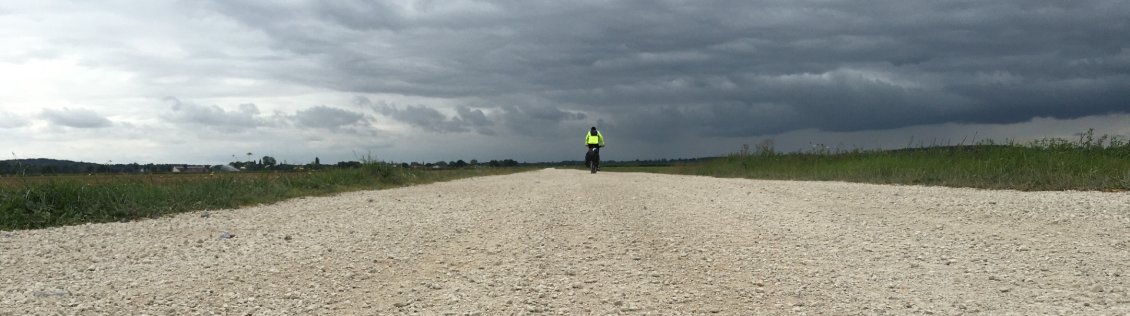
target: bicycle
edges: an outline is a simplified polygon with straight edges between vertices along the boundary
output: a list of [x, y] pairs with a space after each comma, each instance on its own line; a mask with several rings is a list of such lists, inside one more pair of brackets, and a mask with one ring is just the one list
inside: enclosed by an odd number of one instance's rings
[[594, 147], [589, 147], [585, 157], [585, 161], [586, 167], [590, 168], [590, 173], [594, 174], [598, 171], [599, 161], [600, 160], [599, 153], [599, 147], [592, 146]]

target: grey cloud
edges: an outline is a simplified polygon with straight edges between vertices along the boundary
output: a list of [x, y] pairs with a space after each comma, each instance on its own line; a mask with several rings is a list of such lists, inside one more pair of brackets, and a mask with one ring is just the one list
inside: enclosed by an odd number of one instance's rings
[[457, 116], [449, 117], [435, 109], [420, 105], [409, 105], [402, 108], [396, 105], [383, 102], [373, 102], [366, 97], [356, 96], [353, 101], [354, 105], [370, 109], [376, 112], [418, 128], [433, 132], [444, 133], [460, 133], [474, 131], [480, 134], [491, 135], [496, 133], [488, 127], [494, 124], [481, 109], [477, 109], [464, 106], [456, 107]]
[[256, 104], [239, 104], [237, 110], [227, 110], [216, 105], [204, 106], [169, 97], [164, 100], [171, 103], [170, 111], [162, 115], [162, 119], [177, 124], [193, 126], [200, 126], [223, 132], [239, 132], [247, 130], [267, 127], [272, 128], [283, 128], [290, 127], [323, 129], [333, 132], [343, 132], [367, 134], [371, 134], [376, 130], [369, 124], [370, 120], [365, 114], [333, 107], [319, 105], [296, 111], [292, 114], [276, 111], [270, 114], [262, 114]]
[[341, 128], [350, 126], [361, 125], [367, 122], [364, 114], [356, 112], [324, 106], [317, 106], [303, 110], [297, 111], [294, 116], [298, 125], [303, 127], [322, 128], [335, 131]]
[[493, 122], [489, 120], [481, 109], [473, 109], [465, 106], [461, 106], [456, 109], [461, 120], [473, 126], [480, 127], [493, 125]]
[[16, 114], [4, 111], [0, 111], [0, 129], [6, 129], [23, 127], [29, 125], [30, 121], [26, 118]]
[[[410, 100], [428, 100], [426, 105], [372, 103], [348, 111], [319, 106], [282, 114], [269, 107], [197, 104], [173, 99], [160, 118], [178, 128], [226, 133], [256, 129], [302, 127], [344, 132], [361, 130], [378, 115], [407, 124], [429, 138], [510, 142], [514, 133], [530, 144], [551, 144], [597, 122], [618, 145], [637, 140], [651, 141], [639, 151], [663, 147], [673, 137], [700, 137], [703, 143], [800, 130], [846, 132], [904, 128], [926, 124], [1006, 124], [1044, 117], [1067, 119], [1127, 111], [1130, 94], [1130, 14], [1130, 3], [1124, 0], [870, 1], [721, 0], [717, 1], [287, 1], [219, 1], [213, 0], [136, 6], [49, 4], [42, 9], [16, 9], [15, 18], [0, 23], [35, 40], [15, 43], [0, 58], [15, 62], [68, 56], [80, 68], [93, 68], [134, 77], [124, 98], [176, 94], [203, 104], [236, 98], [257, 101], [299, 93], [310, 98], [332, 95], [394, 95]], [[0, 126], [28, 126], [28, 121], [0, 116]], [[83, 127], [109, 124], [93, 116], [72, 123]], [[86, 95], [62, 96], [80, 105]], [[330, 104], [324, 100], [310, 100], [308, 104]], [[33, 117], [64, 116], [62, 112]], [[476, 134], [508, 136], [483, 138]]]
[[163, 119], [173, 123], [208, 127], [226, 131], [239, 131], [256, 128], [261, 126], [268, 125], [268, 121], [259, 117], [260, 112], [256, 104], [240, 104], [238, 110], [228, 111], [216, 105], [207, 106], [199, 105], [170, 97], [164, 100], [171, 103], [170, 111], [162, 115]]
[[584, 113], [565, 111], [553, 106], [543, 105], [527, 105], [523, 106], [505, 106], [501, 107], [501, 118], [505, 125], [511, 130], [521, 135], [530, 136], [544, 136], [552, 137], [560, 135], [562, 131], [560, 130], [561, 124], [570, 121], [577, 121], [586, 119], [587, 117]]
[[475, 109], [465, 106], [457, 107], [458, 119], [471, 127], [478, 133], [484, 135], [496, 135], [497, 133], [488, 126], [494, 126], [494, 122], [488, 118], [484, 112], [480, 109]]
[[578, 120], [586, 118], [585, 114], [577, 112], [568, 112], [557, 108], [545, 106], [527, 106], [523, 107], [507, 107], [506, 112], [510, 114], [516, 114], [531, 119], [542, 121], [558, 122], [566, 120]]
[[41, 112], [40, 117], [55, 125], [77, 128], [81, 128], [85, 129], [92, 128], [102, 128], [111, 126], [113, 123], [108, 119], [93, 111], [85, 109], [73, 109], [65, 108], [61, 110], [56, 110], [46, 109]]
[[[888, 0], [817, 4], [799, 1], [732, 1], [700, 2], [604, 1], [544, 2], [477, 2], [469, 7], [443, 2], [426, 2], [407, 7], [358, 2], [306, 4], [313, 10], [287, 11], [283, 19], [272, 18], [268, 10], [241, 10], [245, 4], [219, 4], [222, 13], [270, 36], [277, 48], [304, 54], [337, 77], [284, 78], [346, 91], [401, 94], [445, 98], [473, 98], [500, 105], [498, 120], [517, 130], [569, 118], [556, 108], [570, 108], [582, 113], [608, 113], [610, 121], [640, 129], [634, 132], [643, 136], [661, 125], [704, 136], [745, 136], [808, 128], [836, 131], [864, 130], [949, 122], [1020, 122], [1037, 116], [1070, 117], [1125, 111], [1126, 87], [1130, 82], [1130, 40], [1118, 34], [1130, 33], [1130, 4], [1116, 0], [1073, 2], [1052, 1], [934, 2]], [[430, 108], [411, 106], [385, 111], [398, 119], [434, 132], [463, 132], [471, 128], [471, 114], [451, 119]], [[1008, 74], [1018, 85], [1010, 86], [972, 80], [982, 73]], [[503, 102], [515, 95], [530, 95], [542, 102], [517, 104]], [[852, 71], [878, 69], [880, 78]]]
[[407, 123], [413, 126], [436, 132], [464, 132], [468, 131], [462, 121], [450, 119], [438, 111], [434, 109], [422, 106], [416, 106], [410, 105], [401, 110], [396, 105], [384, 105], [378, 111], [382, 114], [392, 117], [397, 120]]

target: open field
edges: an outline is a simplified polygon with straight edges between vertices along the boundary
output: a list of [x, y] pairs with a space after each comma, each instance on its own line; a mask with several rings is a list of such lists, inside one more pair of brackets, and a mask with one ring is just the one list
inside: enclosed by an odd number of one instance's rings
[[117, 221], [156, 217], [186, 211], [233, 207], [275, 202], [294, 197], [323, 195], [354, 190], [386, 188], [486, 175], [504, 174], [532, 170], [527, 168], [477, 168], [442, 170], [418, 170], [399, 168], [379, 163], [368, 163], [359, 168], [345, 169], [331, 169], [303, 172], [267, 172], [200, 174], [111, 174], [0, 177], [0, 230], [38, 228], [94, 222]]
[[[300, 171], [264, 172], [210, 173], [158, 173], [136, 174], [113, 174], [103, 173], [81, 174], [65, 174], [22, 176], [0, 176], [0, 188], [16, 188], [31, 184], [42, 184], [56, 182], [70, 182], [88, 185], [116, 184], [130, 182], [157, 185], [212, 181], [219, 179], [234, 179], [238, 181], [252, 181], [267, 180], [271, 181], [291, 179], [310, 178], [323, 173], [340, 171], [327, 168], [323, 170]], [[511, 172], [518, 172], [531, 170], [515, 167], [506, 168], [457, 169], [415, 170], [401, 170], [408, 174], [415, 174], [419, 177], [434, 178], [438, 180], [447, 179], [454, 179], [472, 176], [482, 175], [503, 174]], [[352, 171], [363, 172], [365, 170], [357, 170]]]
[[669, 167], [639, 167], [607, 168], [607, 171], [635, 171], [707, 176], [786, 180], [842, 181], [865, 183], [922, 185], [1034, 191], [1047, 190], [1077, 190], [1122, 191], [1130, 190], [1130, 146], [1120, 142], [1109, 144], [1072, 143], [1060, 140], [1049, 145], [1024, 146], [1016, 145], [986, 145], [918, 148], [882, 151], [821, 151], [794, 153], [742, 153], [685, 164], [676, 164]]
[[267, 315], [320, 314], [712, 314], [735, 315], [1039, 314], [1104, 315], [1130, 313], [1130, 197], [1127, 193], [994, 191], [938, 187], [873, 185], [838, 182], [773, 181], [634, 173], [597, 173], [548, 169], [540, 171], [466, 179], [409, 187], [294, 199], [267, 205], [189, 213], [147, 220], [0, 232], [0, 314], [244, 314]]
[[256, 180], [261, 178], [276, 179], [284, 177], [297, 177], [309, 175], [305, 172], [288, 172], [260, 173], [247, 172], [243, 173], [163, 173], [141, 174], [112, 174], [106, 173], [35, 175], [29, 176], [0, 176], [0, 188], [18, 188], [30, 184], [43, 184], [55, 182], [72, 182], [87, 185], [98, 185], [131, 182], [159, 185], [175, 183], [207, 181], [223, 177], [230, 177], [240, 179]]

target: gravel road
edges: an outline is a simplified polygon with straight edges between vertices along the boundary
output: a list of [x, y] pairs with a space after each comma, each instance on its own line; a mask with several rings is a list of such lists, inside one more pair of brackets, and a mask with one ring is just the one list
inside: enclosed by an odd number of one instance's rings
[[469, 179], [404, 188], [295, 199], [271, 205], [193, 213], [127, 223], [94, 224], [38, 230], [0, 232], [0, 315], [48, 314], [267, 315], [324, 314], [827, 314], [1129, 314], [1130, 302], [1130, 194], [1091, 192], [1025, 192], [818, 182], [769, 181], [630, 173], [599, 173], [549, 169], [525, 173]]

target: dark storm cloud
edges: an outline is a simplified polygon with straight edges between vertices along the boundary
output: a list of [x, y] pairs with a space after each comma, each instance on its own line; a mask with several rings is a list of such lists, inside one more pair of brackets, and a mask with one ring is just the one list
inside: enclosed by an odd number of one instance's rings
[[940, 123], [1014, 123], [1037, 117], [1071, 118], [1126, 111], [1130, 97], [1130, 27], [1130, 2], [1119, 0], [1071, 1], [1034, 0], [970, 1], [781, 1], [510, 1], [448, 2], [418, 1], [403, 5], [357, 1], [313, 2], [282, 9], [273, 3], [216, 2], [212, 8], [244, 25], [264, 32], [275, 49], [303, 56], [326, 74], [275, 71], [277, 78], [344, 91], [412, 95], [499, 104], [491, 116], [468, 108], [452, 118], [428, 106], [383, 106], [376, 111], [425, 130], [442, 133], [471, 131], [494, 122], [520, 133], [536, 133], [561, 122], [597, 117], [641, 139], [663, 140], [666, 133], [706, 136], [752, 136], [802, 129], [852, 131]]
[[76, 128], [102, 128], [110, 126], [114, 124], [108, 119], [93, 111], [85, 109], [73, 109], [65, 108], [61, 110], [56, 110], [46, 109], [41, 112], [40, 117], [55, 125]]

